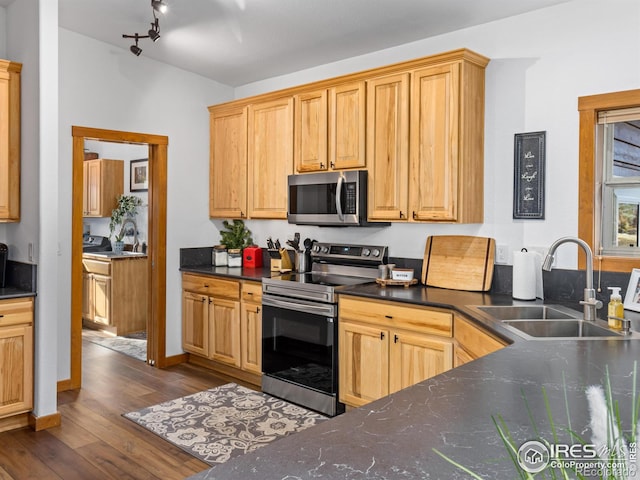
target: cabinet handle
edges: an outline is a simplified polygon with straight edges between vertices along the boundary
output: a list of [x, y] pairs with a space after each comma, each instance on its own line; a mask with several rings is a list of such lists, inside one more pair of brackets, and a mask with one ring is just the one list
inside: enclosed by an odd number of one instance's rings
[[252, 296], [253, 296], [253, 292], [245, 292], [247, 295]]
[[416, 219], [416, 212], [414, 211], [413, 210], [412, 215], [413, 219]]
[[213, 302], [212, 298], [209, 298], [209, 304], [212, 304]]
[[242, 218], [246, 217], [245, 216], [244, 212], [240, 211], [240, 217]]
[[393, 316], [387, 315], [385, 315], [385, 318], [392, 319], [393, 319]]
[[398, 343], [397, 342], [399, 338], [398, 336], [394, 334], [394, 343]]
[[325, 168], [325, 166], [323, 162], [320, 163], [320, 168], [323, 169]]
[[207, 299], [206, 298], [202, 298], [201, 301], [202, 302], [204, 303]]
[[335, 168], [335, 164], [334, 162], [330, 162], [330, 166], [331, 168]]
[[380, 332], [380, 339], [383, 340], [385, 335], [384, 332]]
[[260, 307], [256, 307], [256, 313], [260, 313]]
[[400, 210], [399, 217], [399, 218], [403, 218], [404, 217], [404, 213], [401, 211]]

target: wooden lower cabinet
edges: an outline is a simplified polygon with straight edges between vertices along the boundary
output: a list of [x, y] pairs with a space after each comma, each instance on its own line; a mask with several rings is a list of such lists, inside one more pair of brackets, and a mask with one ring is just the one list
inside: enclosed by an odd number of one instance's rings
[[461, 315], [456, 313], [454, 317], [454, 335], [455, 345], [454, 366], [457, 367], [476, 359], [505, 347], [508, 343], [491, 334], [471, 320], [466, 318]]
[[346, 296], [341, 296], [339, 302], [339, 381], [340, 401], [351, 406], [360, 406], [448, 370], [453, 367], [452, 314], [445, 310]]
[[105, 330], [120, 336], [135, 332], [145, 331], [147, 327], [148, 269], [148, 258], [142, 256], [102, 257], [98, 255], [83, 254], [83, 309], [82, 316], [84, 325], [90, 328]]
[[23, 298], [0, 300], [0, 363], [1, 367], [0, 372], [0, 431], [24, 425], [8, 423], [6, 429], [2, 420], [12, 416], [28, 412], [33, 409], [33, 298]]
[[[206, 359], [211, 362], [203, 364], [210, 367], [222, 366], [226, 367], [222, 373], [255, 383], [261, 373], [261, 284], [257, 282], [243, 282], [210, 276], [200, 275], [184, 272], [183, 276], [182, 315], [182, 345], [184, 350], [196, 356], [193, 360]], [[242, 377], [239, 372], [249, 372], [254, 377]]]
[[262, 337], [262, 313], [261, 298], [262, 288], [261, 283], [255, 282], [243, 282], [242, 289], [241, 312], [241, 368], [246, 371], [261, 375]]

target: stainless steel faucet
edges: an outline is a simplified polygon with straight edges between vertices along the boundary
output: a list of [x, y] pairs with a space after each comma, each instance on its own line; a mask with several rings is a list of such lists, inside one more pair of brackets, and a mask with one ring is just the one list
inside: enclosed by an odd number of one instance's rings
[[595, 321], [597, 317], [596, 310], [602, 307], [602, 302], [596, 299], [595, 290], [593, 287], [593, 254], [588, 244], [579, 238], [571, 237], [564, 237], [555, 241], [551, 246], [541, 268], [546, 271], [551, 271], [556, 249], [563, 243], [575, 243], [580, 246], [584, 250], [586, 257], [586, 287], [584, 290], [584, 300], [580, 301], [580, 304], [583, 305], [583, 317], [585, 321]]
[[125, 229], [127, 224], [133, 224], [134, 236], [133, 250], [136, 251], [136, 248], [138, 244], [137, 230], [137, 226], [135, 220], [131, 218], [125, 218], [122, 223], [121, 230], [120, 235], [121, 233], [121, 235], [125, 233]]

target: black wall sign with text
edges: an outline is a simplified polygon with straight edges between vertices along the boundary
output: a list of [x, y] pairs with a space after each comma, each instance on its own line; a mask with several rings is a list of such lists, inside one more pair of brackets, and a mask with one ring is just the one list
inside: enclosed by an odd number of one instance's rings
[[515, 134], [514, 155], [514, 182], [513, 205], [513, 219], [544, 219], [545, 213], [544, 209], [545, 191], [545, 131]]

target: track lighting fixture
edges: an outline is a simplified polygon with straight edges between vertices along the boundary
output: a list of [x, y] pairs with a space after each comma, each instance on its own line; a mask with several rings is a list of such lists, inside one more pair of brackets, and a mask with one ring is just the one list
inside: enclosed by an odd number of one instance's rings
[[156, 16], [156, 12], [161, 13], [165, 13], [168, 9], [167, 4], [162, 0], [151, 0], [152, 13], [154, 20], [151, 24], [151, 29], [148, 30], [147, 35], [141, 35], [137, 33], [132, 35], [122, 34], [123, 38], [130, 38], [135, 39], [135, 44], [130, 47], [130, 50], [134, 55], [139, 56], [142, 50], [138, 45], [139, 39], [145, 38], [149, 38], [155, 43], [160, 37], [160, 30], [159, 21]]

